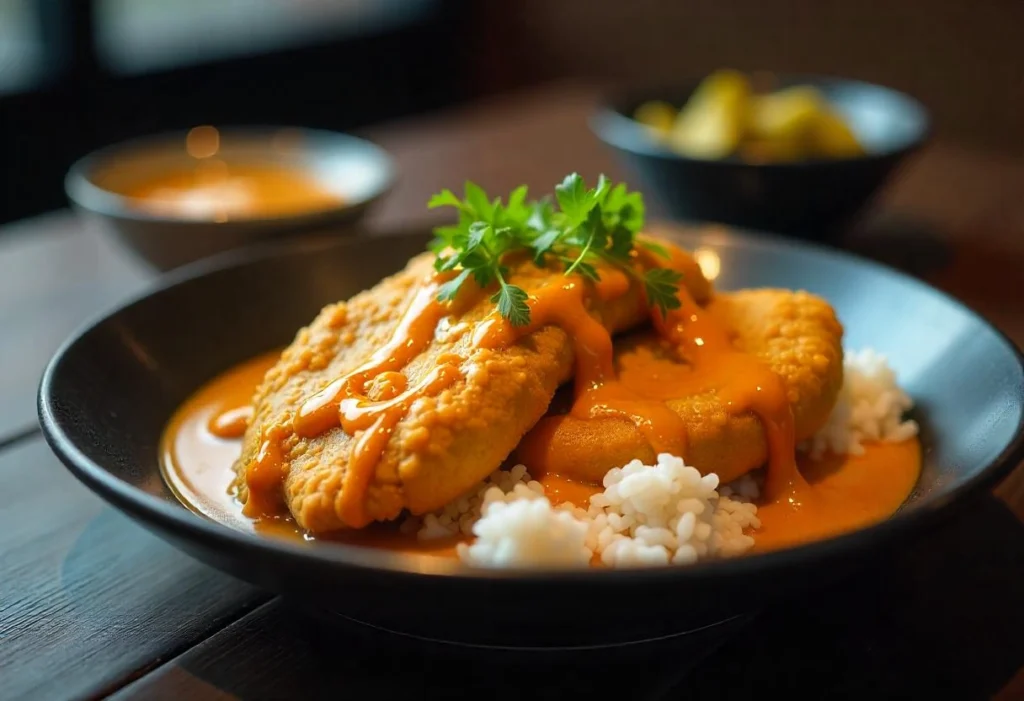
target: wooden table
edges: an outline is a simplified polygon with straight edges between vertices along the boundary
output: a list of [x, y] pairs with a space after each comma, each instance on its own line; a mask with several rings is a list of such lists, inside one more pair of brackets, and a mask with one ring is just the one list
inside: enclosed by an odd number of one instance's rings
[[[770, 689], [791, 697], [840, 698], [939, 696], [943, 698], [1024, 698], [1024, 605], [1024, 471], [1019, 470], [990, 497], [982, 498], [916, 550], [814, 598], [761, 613], [736, 635], [701, 650], [701, 671], [694, 674], [668, 647], [641, 661], [545, 657], [530, 661], [473, 657], [349, 629], [311, 628], [277, 599], [190, 560], [106, 506], [70, 477], [39, 437], [33, 401], [41, 369], [61, 341], [87, 319], [145, 287], [154, 273], [65, 211], [0, 228], [0, 699], [125, 698], [314, 698], [363, 693], [380, 698], [453, 696], [480, 691], [490, 696], [555, 698], [601, 692], [644, 698], [741, 698]], [[927, 150], [892, 183], [870, 215], [843, 238], [840, 245], [896, 265], [957, 295], [1024, 345], [1024, 163], [938, 143]], [[584, 123], [597, 93], [588, 85], [560, 84], [431, 117], [379, 127], [368, 134], [394, 154], [402, 175], [398, 187], [367, 223], [372, 234], [431, 223], [423, 205], [433, 191], [472, 179], [491, 189], [504, 191], [523, 181], [538, 189], [549, 188], [568, 172], [621, 174]]]

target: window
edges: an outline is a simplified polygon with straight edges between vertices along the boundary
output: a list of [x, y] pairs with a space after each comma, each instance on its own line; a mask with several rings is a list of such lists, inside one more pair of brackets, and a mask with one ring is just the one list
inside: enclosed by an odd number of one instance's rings
[[466, 11], [460, 0], [0, 0], [0, 154], [0, 223], [66, 205], [62, 182], [69, 164], [91, 150], [123, 139], [204, 123], [299, 124], [340, 131], [437, 107], [457, 101], [464, 88], [457, 79], [435, 80], [437, 75], [458, 75], [457, 52], [463, 45]]
[[102, 62], [111, 70], [122, 73], [140, 73], [288, 48], [294, 46], [370, 33], [406, 24], [418, 19], [433, 4], [432, 0], [99, 0], [96, 6], [97, 51]]
[[35, 0], [0, 0], [0, 94], [25, 91], [42, 81], [44, 63], [42, 41]]

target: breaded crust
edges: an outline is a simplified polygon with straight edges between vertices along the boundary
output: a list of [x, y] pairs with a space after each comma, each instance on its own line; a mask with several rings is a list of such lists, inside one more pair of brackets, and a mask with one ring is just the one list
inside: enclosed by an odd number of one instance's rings
[[[824, 424], [836, 400], [842, 381], [842, 328], [828, 302], [808, 293], [773, 289], [758, 289], [716, 294], [706, 308], [734, 332], [734, 347], [758, 356], [783, 380], [793, 412], [797, 442], [811, 436]], [[544, 421], [529, 434], [514, 456], [529, 469], [531, 462], [546, 465], [553, 471], [600, 483], [608, 470], [637, 458], [650, 465], [656, 458], [654, 449], [635, 425], [626, 419], [581, 420], [562, 415], [553, 421]], [[716, 472], [724, 484], [765, 463], [769, 452], [761, 419], [750, 413], [731, 416], [714, 392], [667, 400], [666, 404], [683, 419], [687, 430], [687, 462], [705, 473]], [[641, 345], [656, 352], [661, 342], [650, 333], [617, 340], [616, 348], [619, 355]], [[559, 445], [558, 454], [549, 454], [545, 446]]]
[[[436, 510], [473, 487], [502, 464], [526, 432], [545, 413], [558, 386], [571, 378], [574, 358], [571, 338], [559, 327], [548, 326], [526, 336], [510, 347], [490, 350], [472, 346], [473, 329], [495, 308], [485, 295], [460, 316], [442, 322], [433, 342], [403, 370], [411, 387], [434, 368], [440, 355], [454, 352], [464, 357], [461, 378], [435, 396], [417, 399], [391, 435], [366, 491], [365, 510], [374, 521], [394, 520], [405, 508], [416, 515]], [[406, 269], [347, 301], [330, 305], [307, 327], [301, 330], [260, 386], [254, 398], [254, 415], [244, 438], [242, 455], [236, 466], [239, 498], [247, 500], [244, 470], [260, 449], [262, 429], [285, 424], [304, 401], [333, 381], [353, 371], [393, 337], [399, 320], [432, 267], [433, 254], [424, 254], [411, 260]], [[280, 443], [286, 468], [282, 499], [299, 525], [310, 532], [324, 532], [346, 527], [338, 511], [355, 437], [336, 427], [308, 439], [286, 430]], [[607, 303], [591, 300], [591, 314], [613, 333], [635, 326], [647, 318], [638, 289], [632, 288], [623, 296]], [[526, 262], [512, 266], [511, 279], [529, 292], [563, 275]], [[710, 288], [702, 277], [691, 279], [692, 293], [706, 299]]]

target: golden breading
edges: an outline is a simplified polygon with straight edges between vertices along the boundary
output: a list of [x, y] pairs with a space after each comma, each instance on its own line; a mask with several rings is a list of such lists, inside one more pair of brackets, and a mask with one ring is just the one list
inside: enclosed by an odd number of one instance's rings
[[[394, 520], [405, 508], [416, 515], [438, 509], [476, 485], [504, 461], [528, 429], [544, 415], [558, 386], [571, 378], [574, 360], [573, 345], [567, 333], [554, 325], [541, 328], [505, 348], [483, 349], [472, 344], [473, 330], [494, 310], [494, 304], [483, 294], [468, 310], [442, 321], [432, 342], [402, 370], [412, 387], [436, 367], [440, 356], [453, 353], [462, 357], [460, 378], [435, 396], [418, 398], [391, 433], [365, 493], [364, 511], [372, 520]], [[260, 450], [263, 431], [278, 426], [284, 466], [283, 501], [301, 527], [315, 533], [346, 527], [340, 512], [342, 494], [356, 437], [337, 427], [307, 439], [296, 434], [289, 421], [304, 401], [333, 381], [355, 370], [393, 337], [400, 320], [431, 269], [433, 254], [424, 254], [411, 260], [406, 269], [347, 301], [326, 307], [308, 327], [303, 328], [261, 385], [254, 398], [254, 414], [244, 439], [242, 456], [236, 465], [239, 498], [248, 499], [244, 472]], [[589, 298], [590, 314], [613, 333], [643, 323], [647, 314], [635, 285], [624, 295], [606, 303]], [[564, 275], [561, 271], [544, 270], [527, 261], [512, 264], [510, 280], [531, 292]], [[699, 273], [686, 280], [692, 294], [706, 300], [710, 287]], [[367, 387], [371, 400], [375, 390], [372, 381]]]
[[[782, 378], [793, 413], [797, 442], [811, 436], [824, 424], [836, 400], [842, 381], [842, 327], [826, 301], [807, 293], [770, 289], [758, 289], [716, 294], [706, 308], [734, 333], [733, 346], [758, 357]], [[570, 416], [558, 416], [544, 420], [528, 434], [516, 452], [515, 459], [527, 465], [545, 465], [548, 471], [599, 482], [608, 470], [637, 458], [650, 465], [657, 456], [646, 438], [630, 420], [614, 418], [581, 420]], [[669, 399], [665, 403], [683, 419], [687, 433], [686, 461], [704, 473], [716, 472], [724, 484], [765, 463], [769, 452], [761, 419], [751, 413], [731, 415], [713, 390], [705, 393]], [[665, 343], [649, 332], [617, 340], [616, 351], [619, 363], [627, 353], [663, 353]]]

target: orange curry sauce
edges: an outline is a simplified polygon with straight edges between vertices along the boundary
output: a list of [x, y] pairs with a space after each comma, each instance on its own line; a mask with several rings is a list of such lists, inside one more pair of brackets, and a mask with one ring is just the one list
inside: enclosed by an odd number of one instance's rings
[[283, 217], [315, 212], [335, 207], [342, 203], [342, 197], [324, 187], [315, 177], [294, 166], [280, 164], [228, 163], [223, 160], [213, 158], [196, 161], [195, 167], [169, 171], [149, 180], [144, 180], [125, 194], [137, 209], [164, 216], [195, 216], [221, 221], [258, 217]]
[[[854, 457], [829, 456], [819, 461], [797, 460], [792, 412], [781, 379], [755, 357], [734, 350], [728, 330], [679, 287], [680, 307], [663, 316], [654, 312], [657, 333], [679, 348], [692, 366], [685, 375], [675, 373], [671, 396], [714, 389], [732, 414], [751, 412], [761, 419], [769, 449], [764, 492], [758, 506], [762, 527], [755, 533], [756, 549], [769, 549], [825, 537], [884, 520], [899, 508], [916, 483], [920, 467], [919, 442], [869, 445], [865, 455]], [[341, 494], [340, 517], [354, 529], [338, 536], [345, 541], [424, 552], [451, 553], [453, 542], [421, 542], [391, 526], [371, 525], [363, 506], [365, 493], [394, 426], [418, 397], [433, 396], [460, 378], [462, 358], [443, 356], [434, 371], [418, 384], [408, 388], [401, 370], [431, 342], [437, 324], [453, 310], [435, 298], [441, 278], [427, 280], [404, 314], [391, 341], [354, 372], [339, 378], [302, 405], [291, 426], [300, 436], [313, 436], [340, 425], [349, 435], [358, 435]], [[165, 433], [161, 456], [167, 478], [184, 502], [205, 515], [246, 528], [282, 535], [302, 535], [289, 518], [280, 514], [284, 470], [276, 426], [265, 430], [257, 458], [244, 469], [250, 497], [243, 510], [231, 493], [232, 465], [239, 455], [248, 404], [258, 383], [277, 358], [270, 354], [250, 361], [213, 380], [181, 407]], [[610, 334], [586, 310], [587, 281], [570, 276], [530, 295], [531, 324], [515, 328], [495, 313], [477, 329], [473, 340], [478, 347], [501, 348], [546, 325], [560, 325], [573, 340], [576, 360], [575, 397], [570, 413], [581, 420], [618, 417], [632, 421], [656, 451], [686, 456], [686, 429], [681, 419], [664, 404], [665, 395], [615, 374]], [[570, 501], [582, 506], [600, 488], [537, 468], [553, 502]], [[590, 293], [611, 300], [629, 290], [630, 281], [622, 271], [602, 271], [602, 279]], [[369, 381], [383, 382], [388, 391], [373, 401], [364, 394]], [[670, 266], [681, 270], [688, 264], [683, 253], [674, 249]], [[665, 264], [648, 257], [637, 265]]]
[[[168, 426], [162, 441], [160, 457], [165, 479], [182, 502], [198, 513], [240, 529], [271, 536], [312, 540], [312, 536], [303, 533], [290, 517], [283, 515], [266, 515], [256, 518], [248, 517], [233, 493], [233, 465], [240, 455], [245, 423], [237, 421], [237, 417], [251, 415], [250, 400], [267, 371], [277, 362], [280, 353], [272, 352], [253, 358], [227, 371], [204, 386], [182, 405]], [[416, 552], [454, 555], [455, 538], [422, 541], [402, 533], [390, 525], [374, 524], [367, 528], [332, 534], [329, 539]]]

